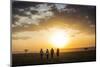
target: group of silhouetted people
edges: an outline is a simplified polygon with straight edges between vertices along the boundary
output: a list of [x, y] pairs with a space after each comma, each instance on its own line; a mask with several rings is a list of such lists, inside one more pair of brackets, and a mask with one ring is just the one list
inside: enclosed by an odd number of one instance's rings
[[[48, 61], [50, 55], [52, 60], [54, 57], [54, 49], [52, 47], [49, 53], [49, 50], [47, 48], [45, 53], [44, 53], [42, 48], [40, 51], [40, 56], [42, 60], [44, 55], [45, 54]], [[59, 57], [59, 54], [60, 52], [58, 47], [56, 51], [56, 56]]]

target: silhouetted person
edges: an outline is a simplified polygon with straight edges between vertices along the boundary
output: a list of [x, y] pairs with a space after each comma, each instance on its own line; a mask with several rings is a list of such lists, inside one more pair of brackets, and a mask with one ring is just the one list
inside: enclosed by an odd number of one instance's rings
[[51, 58], [55, 57], [54, 56], [54, 49], [52, 47], [51, 52]]
[[56, 53], [57, 57], [59, 57], [59, 52], [60, 54], [59, 48], [57, 48], [57, 52]]
[[43, 58], [43, 53], [44, 55], [42, 48], [40, 51], [40, 56], [42, 60]]
[[46, 57], [48, 61], [49, 58], [49, 50], [47, 48], [46, 53]]

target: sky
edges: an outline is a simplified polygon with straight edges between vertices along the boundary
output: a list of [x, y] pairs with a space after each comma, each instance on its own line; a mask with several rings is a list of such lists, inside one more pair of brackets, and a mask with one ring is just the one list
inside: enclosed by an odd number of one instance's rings
[[[29, 51], [37, 52], [38, 51], [42, 48], [45, 49], [49, 49], [53, 47], [53, 48], [57, 48], [58, 47], [54, 47], [50, 41], [50, 38], [53, 33], [54, 32], [58, 30], [64, 30], [64, 31], [68, 37], [68, 43], [62, 48], [78, 48], [91, 47], [95, 47], [95, 39], [96, 33], [95, 35], [96, 23], [96, 7], [92, 5], [78, 5], [70, 4], [52, 3], [34, 2], [16, 1], [16, 0], [12, 2], [12, 50], [13, 52], [20, 51], [24, 51], [24, 49], [29, 49]], [[58, 34], [60, 34], [59, 32]]]

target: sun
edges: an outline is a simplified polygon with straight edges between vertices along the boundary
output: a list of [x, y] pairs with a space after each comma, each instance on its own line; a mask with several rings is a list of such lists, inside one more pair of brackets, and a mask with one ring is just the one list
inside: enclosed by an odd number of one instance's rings
[[54, 31], [53, 31], [51, 35], [51, 42], [53, 46], [58, 48], [62, 48], [66, 45], [67, 45], [69, 40], [68, 39], [68, 35], [64, 30], [58, 29]]

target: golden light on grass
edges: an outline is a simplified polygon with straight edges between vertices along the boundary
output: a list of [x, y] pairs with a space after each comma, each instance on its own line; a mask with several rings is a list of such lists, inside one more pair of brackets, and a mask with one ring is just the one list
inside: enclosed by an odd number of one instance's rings
[[68, 35], [65, 31], [61, 29], [58, 29], [52, 32], [50, 40], [52, 45], [57, 48], [64, 48], [65, 45], [67, 45], [69, 40]]

